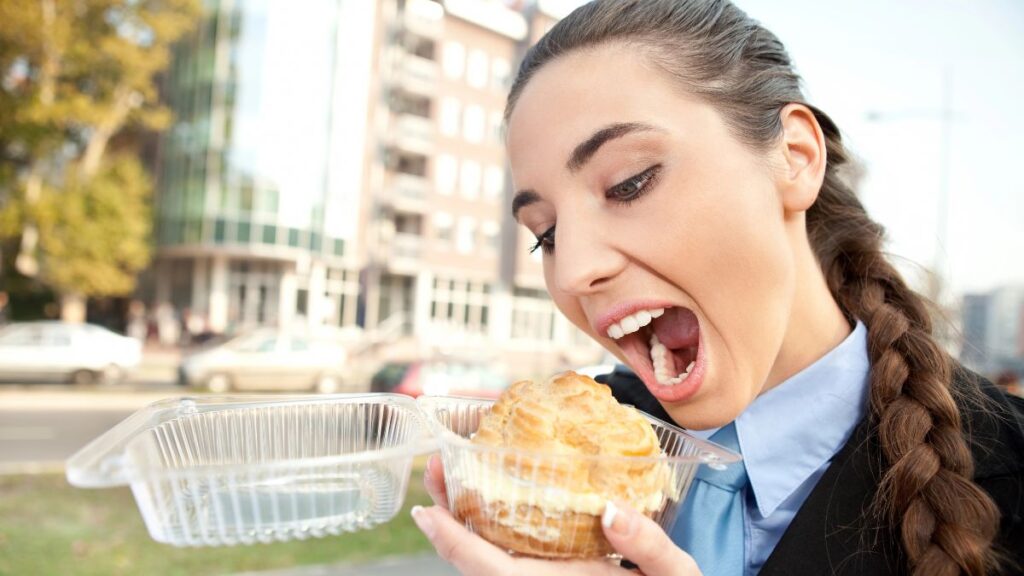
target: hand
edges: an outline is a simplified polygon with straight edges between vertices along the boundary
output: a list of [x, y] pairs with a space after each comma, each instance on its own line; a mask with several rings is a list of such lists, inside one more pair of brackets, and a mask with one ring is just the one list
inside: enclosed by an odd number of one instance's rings
[[[469, 531], [448, 512], [442, 468], [439, 457], [435, 455], [428, 460], [424, 481], [427, 490], [436, 505], [428, 508], [416, 506], [412, 511], [414, 520], [444, 560], [454, 565], [465, 576], [485, 575], [542, 574], [563, 575], [631, 575], [635, 573], [602, 560], [552, 561], [512, 556]], [[636, 564], [642, 573], [648, 576], [700, 576], [700, 572], [693, 558], [674, 545], [662, 529], [650, 519], [625, 507], [609, 502], [602, 519], [605, 535], [616, 551]]]

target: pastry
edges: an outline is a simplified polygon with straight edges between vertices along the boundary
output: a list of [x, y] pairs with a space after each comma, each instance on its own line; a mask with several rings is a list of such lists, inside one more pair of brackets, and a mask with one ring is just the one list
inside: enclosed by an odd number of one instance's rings
[[488, 541], [518, 553], [551, 558], [579, 558], [604, 556], [614, 552], [603, 535], [600, 522], [607, 500], [621, 501], [650, 516], [663, 507], [670, 474], [667, 466], [657, 459], [662, 453], [656, 433], [643, 414], [614, 400], [609, 388], [575, 372], [565, 372], [542, 383], [523, 381], [511, 385], [483, 417], [463, 457], [456, 462], [451, 476], [460, 486], [452, 508], [455, 515]]

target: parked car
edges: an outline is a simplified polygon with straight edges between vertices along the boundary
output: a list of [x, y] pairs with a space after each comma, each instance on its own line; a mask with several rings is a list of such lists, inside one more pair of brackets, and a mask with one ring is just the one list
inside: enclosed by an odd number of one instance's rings
[[309, 390], [327, 393], [337, 392], [342, 386], [346, 353], [344, 347], [336, 338], [311, 334], [292, 333], [270, 329], [257, 329], [195, 353], [183, 359], [179, 369], [179, 384], [208, 388], [211, 392], [224, 393], [232, 390], [245, 391]]
[[446, 395], [497, 398], [510, 382], [501, 372], [487, 364], [443, 359], [439, 360], [388, 363], [381, 367], [371, 379], [371, 391], [400, 393], [415, 397], [423, 394], [430, 395]]
[[129, 371], [137, 367], [141, 359], [141, 344], [138, 340], [119, 335], [105, 328], [90, 324], [75, 324], [58, 321], [38, 321], [12, 324], [0, 330], [0, 378], [26, 380], [57, 379], [78, 384], [85, 384], [98, 382], [111, 383], [122, 380]]

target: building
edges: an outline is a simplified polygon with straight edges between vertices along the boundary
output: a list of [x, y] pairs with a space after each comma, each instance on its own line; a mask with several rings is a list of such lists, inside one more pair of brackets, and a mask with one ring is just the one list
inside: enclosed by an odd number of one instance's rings
[[546, 295], [539, 261], [526, 253], [531, 237], [509, 217], [510, 193], [501, 135], [505, 95], [522, 52], [558, 18], [545, 4], [489, 0], [312, 0], [299, 9], [268, 0], [210, 0], [200, 29], [177, 48], [164, 88], [177, 120], [162, 141], [158, 157], [157, 256], [151, 275], [153, 303], [166, 302], [203, 319], [213, 332], [231, 332], [258, 325], [337, 327], [357, 342], [388, 342], [386, 354], [495, 354], [537, 373], [595, 358], [598, 348], [559, 315]]
[[963, 302], [963, 328], [964, 344], [959, 358], [970, 368], [987, 375], [992, 375], [1005, 370], [1024, 372], [1024, 286], [1006, 286], [981, 294], [965, 295]]

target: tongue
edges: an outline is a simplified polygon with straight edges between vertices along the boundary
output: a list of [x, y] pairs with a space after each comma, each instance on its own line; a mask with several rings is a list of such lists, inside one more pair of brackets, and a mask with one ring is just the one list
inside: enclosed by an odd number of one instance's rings
[[661, 343], [671, 350], [677, 350], [683, 348], [697, 347], [699, 340], [699, 325], [696, 316], [688, 309], [677, 307], [673, 307], [666, 310], [664, 314], [653, 321], [653, 329]]

